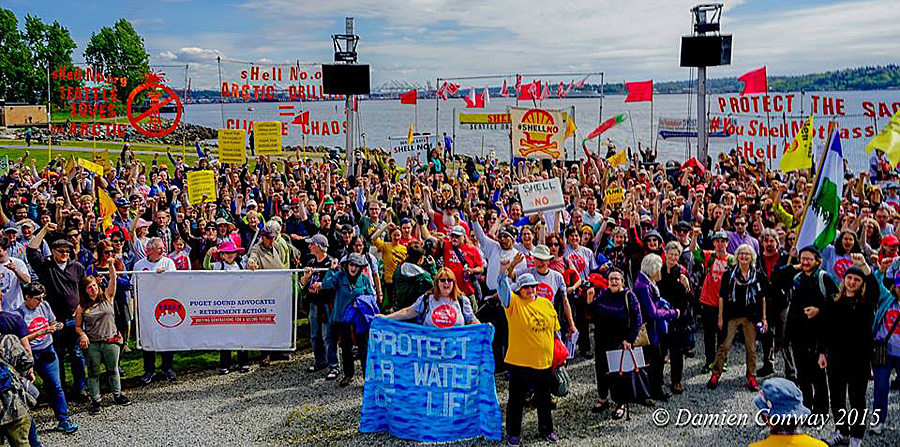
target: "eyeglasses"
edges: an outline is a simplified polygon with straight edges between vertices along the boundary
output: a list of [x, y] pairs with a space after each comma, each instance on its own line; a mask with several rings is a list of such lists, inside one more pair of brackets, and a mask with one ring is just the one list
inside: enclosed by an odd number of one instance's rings
[[104, 254], [114, 254], [114, 251], [112, 250], [106, 250], [105, 249]]
[[548, 247], [552, 247], [556, 246], [556, 247], [560, 246], [560, 244], [556, 242], [552, 242], [547, 244]]
[[61, 254], [71, 254], [71, 250], [69, 249], [60, 249], [58, 248], [54, 250]]
[[121, 239], [111, 239], [110, 241], [115, 244], [120, 244], [124, 241]]
[[440, 283], [454, 283], [455, 281], [455, 279], [451, 278], [442, 278], [438, 279], [439, 284]]
[[735, 225], [739, 225], [742, 226], [748, 224], [745, 222], [735, 222]]

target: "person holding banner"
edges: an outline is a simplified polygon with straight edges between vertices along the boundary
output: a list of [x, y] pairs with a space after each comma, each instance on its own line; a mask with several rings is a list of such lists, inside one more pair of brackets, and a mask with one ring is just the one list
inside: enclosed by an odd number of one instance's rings
[[509, 445], [520, 445], [522, 414], [527, 393], [532, 389], [534, 393], [534, 402], [537, 408], [539, 436], [548, 442], [556, 443], [560, 439], [554, 429], [552, 417], [550, 388], [555, 382], [552, 367], [555, 334], [560, 328], [557, 314], [550, 300], [540, 299], [536, 293], [536, 288], [540, 283], [530, 274], [526, 273], [518, 276], [511, 290], [509, 283], [509, 265], [500, 272], [498, 282], [498, 297], [505, 309], [509, 330], [509, 347], [504, 361], [509, 365], [509, 398], [507, 406], [507, 420], [506, 427]]
[[[371, 286], [371, 281], [362, 271], [367, 264], [363, 256], [357, 253], [351, 253], [342, 264], [340, 270], [329, 270], [322, 281], [313, 284], [312, 290], [334, 290], [335, 294], [334, 303], [329, 319], [332, 329], [328, 334], [328, 343], [333, 353], [337, 350], [338, 338], [340, 338], [341, 358], [344, 375], [338, 386], [344, 387], [350, 384], [354, 378], [353, 329], [350, 324], [343, 320], [348, 306], [361, 295], [374, 295], [374, 291]], [[367, 333], [361, 333], [356, 335], [359, 343], [358, 348], [363, 374], [365, 369], [367, 342]], [[327, 377], [333, 380], [337, 375], [336, 369], [332, 368]]]
[[592, 412], [599, 413], [611, 407], [610, 399], [617, 404], [613, 417], [620, 420], [627, 415], [627, 403], [636, 402], [636, 396], [631, 395], [625, 387], [615, 386], [610, 379], [610, 366], [607, 362], [606, 351], [619, 350], [631, 350], [642, 324], [642, 318], [638, 299], [627, 286], [625, 272], [615, 267], [608, 274], [608, 289], [602, 289], [595, 287], [588, 288], [586, 294], [586, 302], [594, 317], [594, 336], [595, 348], [594, 359], [599, 400], [592, 408]]
[[101, 411], [100, 400], [100, 366], [102, 362], [105, 366], [116, 405], [126, 406], [132, 403], [121, 391], [120, 376], [118, 365], [120, 346], [123, 342], [122, 335], [117, 331], [113, 301], [116, 294], [117, 278], [115, 263], [109, 263], [107, 285], [104, 291], [95, 277], [87, 276], [80, 283], [80, 301], [76, 311], [75, 331], [79, 334], [79, 346], [86, 351], [88, 362], [88, 384], [91, 400], [88, 413], [95, 415]]
[[[153, 271], [157, 273], [172, 272], [177, 270], [175, 263], [169, 258], [165, 256], [165, 246], [163, 240], [158, 237], [153, 237], [148, 240], [146, 248], [146, 257], [135, 263], [134, 271]], [[143, 355], [144, 374], [140, 379], [145, 385], [149, 384], [154, 380], [156, 373], [155, 362], [156, 356], [155, 352], [144, 350]], [[174, 354], [171, 352], [161, 352], [161, 370], [168, 381], [175, 381], [176, 377], [173, 367]]]
[[449, 327], [473, 324], [480, 324], [474, 313], [471, 302], [460, 290], [456, 284], [456, 278], [452, 270], [444, 266], [437, 273], [432, 292], [421, 296], [410, 306], [383, 317], [388, 319], [404, 321], [416, 319], [421, 325], [436, 327]]

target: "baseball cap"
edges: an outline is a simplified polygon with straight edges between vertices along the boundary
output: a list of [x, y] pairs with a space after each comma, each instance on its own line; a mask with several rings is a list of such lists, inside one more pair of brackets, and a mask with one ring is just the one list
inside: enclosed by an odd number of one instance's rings
[[258, 206], [258, 203], [253, 199], [251, 199], [247, 201], [246, 205], [248, 208], [252, 206]]
[[900, 245], [900, 239], [896, 238], [898, 237], [892, 234], [890, 234], [882, 238], [882, 244], [888, 246], [896, 246]]
[[465, 234], [465, 228], [459, 225], [455, 225], [451, 230], [451, 235], [456, 236], [464, 236]]
[[712, 240], [719, 239], [723, 239], [727, 241], [728, 240], [728, 236], [726, 232], [721, 230], [716, 232], [712, 235]]
[[131, 205], [129, 200], [123, 197], [119, 198], [115, 200], [115, 205], [118, 207], [128, 207]]
[[299, 206], [300, 204], [300, 199], [295, 197], [296, 198], [292, 198], [290, 202], [290, 206], [294, 207], [295, 206]]
[[329, 245], [327, 237], [321, 234], [317, 234], [307, 239], [307, 243], [315, 244], [323, 249], [327, 249]]

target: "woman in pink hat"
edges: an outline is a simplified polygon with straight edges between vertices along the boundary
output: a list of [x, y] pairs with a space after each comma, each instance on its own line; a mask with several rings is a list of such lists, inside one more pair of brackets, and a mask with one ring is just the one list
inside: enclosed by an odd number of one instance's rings
[[[245, 268], [241, 263], [238, 258], [244, 251], [231, 240], [227, 240], [220, 243], [208, 251], [204, 259], [203, 265], [205, 270], [224, 271], [237, 271]], [[231, 359], [231, 350], [221, 350], [220, 355], [219, 367], [217, 371], [221, 376], [230, 373]], [[249, 360], [249, 351], [244, 350], [240, 350], [237, 355], [238, 359], [239, 371], [245, 373], [250, 371]], [[213, 262], [212, 259], [217, 256], [219, 260]]]

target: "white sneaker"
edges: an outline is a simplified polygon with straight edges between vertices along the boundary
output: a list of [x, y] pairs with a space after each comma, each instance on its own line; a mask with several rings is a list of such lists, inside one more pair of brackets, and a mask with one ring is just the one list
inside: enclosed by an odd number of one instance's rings
[[862, 443], [862, 439], [860, 438], [856, 438], [850, 437], [849, 447], [861, 447]]
[[839, 431], [835, 431], [825, 442], [830, 446], [834, 446], [846, 444], [849, 442]]
[[870, 428], [870, 432], [876, 435], [878, 435], [882, 434], [885, 428], [885, 426], [884, 421], [880, 421], [875, 425]]

